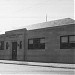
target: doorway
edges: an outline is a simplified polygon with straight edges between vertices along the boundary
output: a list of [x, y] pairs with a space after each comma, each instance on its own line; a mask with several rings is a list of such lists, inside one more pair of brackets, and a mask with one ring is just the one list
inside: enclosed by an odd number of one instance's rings
[[17, 42], [12, 42], [12, 60], [17, 60]]

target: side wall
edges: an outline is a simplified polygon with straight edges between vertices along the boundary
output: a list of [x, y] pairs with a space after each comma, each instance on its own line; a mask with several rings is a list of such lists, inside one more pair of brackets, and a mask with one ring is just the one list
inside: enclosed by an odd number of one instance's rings
[[[65, 26], [60, 26], [49, 28], [45, 28], [41, 29], [33, 30], [28, 31], [27, 36], [28, 39], [26, 40], [33, 38], [38, 38], [45, 37], [45, 49], [38, 49], [32, 50], [34, 49], [28, 49], [27, 47], [27, 61], [31, 61], [46, 62], [52, 62], [50, 63], [54, 62], [57, 63], [55, 62], [62, 63], [75, 63], [75, 57], [74, 59], [75, 55], [75, 49], [60, 49], [60, 36], [69, 35], [75, 35], [75, 31], [74, 28], [75, 30], [75, 25], [63, 25]], [[28, 46], [28, 41], [27, 44]]]

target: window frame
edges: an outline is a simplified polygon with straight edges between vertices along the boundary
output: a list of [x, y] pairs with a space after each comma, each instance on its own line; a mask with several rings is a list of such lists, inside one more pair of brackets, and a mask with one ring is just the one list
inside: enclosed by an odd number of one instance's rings
[[[60, 49], [75, 49], [75, 46], [74, 45], [75, 43], [72, 43], [70, 41], [70, 36], [75, 36], [75, 35], [63, 35], [65, 36], [60, 36]], [[68, 42], [67, 43], [63, 42], [62, 43], [62, 39], [61, 41], [62, 37], [68, 37]], [[74, 47], [73, 48], [73, 46], [74, 46]]]
[[[40, 39], [46, 39], [43, 37], [41, 38], [34, 38], [28, 39], [28, 49], [45, 49], [45, 43], [40, 43]], [[33, 44], [29, 44], [29, 40], [33, 40]]]
[[6, 49], [9, 49], [9, 44], [10, 43], [6, 42]]
[[75, 36], [75, 35], [69, 35], [69, 44], [71, 49], [75, 49], [75, 41], [73, 42], [74, 41], [70, 42], [70, 36]]
[[[1, 45], [0, 50], [4, 50], [4, 41], [0, 41]], [[3, 44], [2, 45], [2, 43], [3, 43]]]
[[[60, 40], [61, 38], [61, 43], [68, 43], [69, 42], [68, 37], [68, 36], [61, 36]], [[66, 37], [67, 38], [67, 42], [64, 42], [62, 41], [63, 37]]]
[[30, 44], [34, 44], [29, 42], [32, 40], [33, 42], [33, 39], [29, 39], [28, 43]]
[[[73, 41], [70, 41], [70, 37], [73, 36], [75, 37], [75, 35], [69, 35], [69, 43], [73, 43]], [[74, 42], [75, 42], [75, 41], [74, 40]]]
[[22, 41], [20, 41], [20, 43], [19, 48], [22, 49]]

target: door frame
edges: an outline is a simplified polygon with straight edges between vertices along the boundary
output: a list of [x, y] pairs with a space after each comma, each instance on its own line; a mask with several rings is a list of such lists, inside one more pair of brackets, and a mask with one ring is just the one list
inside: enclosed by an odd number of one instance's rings
[[[17, 60], [17, 41], [13, 41], [11, 42], [12, 44], [12, 49], [11, 47], [12, 51], [12, 60]], [[15, 45], [14, 46], [14, 44], [15, 44]]]

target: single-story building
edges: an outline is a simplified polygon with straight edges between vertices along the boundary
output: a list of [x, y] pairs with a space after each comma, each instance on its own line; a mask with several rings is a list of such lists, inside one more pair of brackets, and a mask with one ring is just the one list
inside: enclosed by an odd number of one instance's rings
[[18, 30], [6, 31], [5, 34], [1, 35], [0, 36], [0, 59], [9, 60], [17, 60], [26, 61], [39, 62], [56, 63], [64, 63], [75, 64], [75, 21], [73, 19], [69, 18], [65, 18], [63, 19], [62, 19], [51, 21], [41, 23], [32, 25], [27, 28], [19, 29]]

